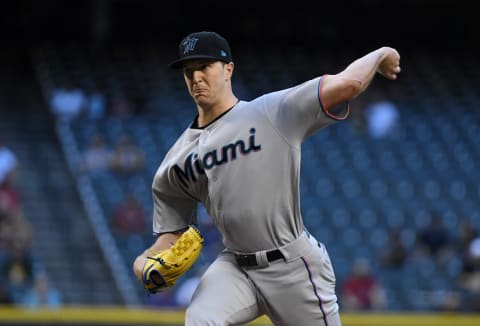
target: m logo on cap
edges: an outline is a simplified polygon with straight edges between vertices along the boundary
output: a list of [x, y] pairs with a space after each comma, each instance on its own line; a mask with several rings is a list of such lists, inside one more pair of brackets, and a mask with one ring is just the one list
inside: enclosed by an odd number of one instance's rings
[[183, 50], [183, 54], [185, 54], [189, 52], [194, 50], [197, 42], [198, 40], [198, 38], [192, 37], [193, 38], [188, 38], [183, 44], [184, 49]]

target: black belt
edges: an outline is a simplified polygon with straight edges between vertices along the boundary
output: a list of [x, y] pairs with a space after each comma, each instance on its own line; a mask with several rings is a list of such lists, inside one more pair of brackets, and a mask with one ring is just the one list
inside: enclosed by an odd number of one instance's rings
[[[237, 262], [240, 266], [245, 267], [253, 267], [258, 265], [256, 257], [256, 254], [241, 254], [235, 253], [234, 255]], [[279, 259], [284, 258], [284, 257], [280, 250], [276, 249], [277, 250], [267, 251], [266, 255], [268, 262], [271, 262]]]

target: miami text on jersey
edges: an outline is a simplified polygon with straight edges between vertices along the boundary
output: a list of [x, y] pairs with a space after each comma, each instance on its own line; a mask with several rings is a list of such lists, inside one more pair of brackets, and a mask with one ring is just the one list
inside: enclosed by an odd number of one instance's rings
[[255, 128], [249, 129], [250, 135], [247, 141], [241, 140], [235, 141], [205, 153], [202, 158], [198, 153], [193, 152], [189, 154], [185, 160], [183, 169], [176, 164], [172, 166], [178, 178], [186, 188], [188, 186], [188, 182], [196, 182], [197, 178], [195, 174], [200, 175], [205, 174], [205, 171], [217, 166], [224, 164], [236, 159], [238, 154], [246, 155], [261, 150], [261, 145], [255, 143]]

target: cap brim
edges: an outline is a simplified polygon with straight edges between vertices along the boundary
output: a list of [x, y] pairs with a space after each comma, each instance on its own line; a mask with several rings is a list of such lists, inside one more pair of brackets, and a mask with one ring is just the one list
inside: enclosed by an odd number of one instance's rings
[[171, 68], [177, 69], [182, 68], [184, 62], [191, 60], [208, 59], [208, 60], [219, 61], [225, 61], [220, 58], [212, 56], [200, 55], [192, 55], [177, 60], [170, 63], [169, 66]]

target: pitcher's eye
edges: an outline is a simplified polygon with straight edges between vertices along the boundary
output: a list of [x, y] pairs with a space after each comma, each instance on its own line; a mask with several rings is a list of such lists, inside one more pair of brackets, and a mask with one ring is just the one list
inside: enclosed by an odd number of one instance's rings
[[185, 68], [184, 68], [183, 72], [185, 76], [189, 79], [191, 79], [193, 75], [193, 71], [194, 71], [193, 69]]

